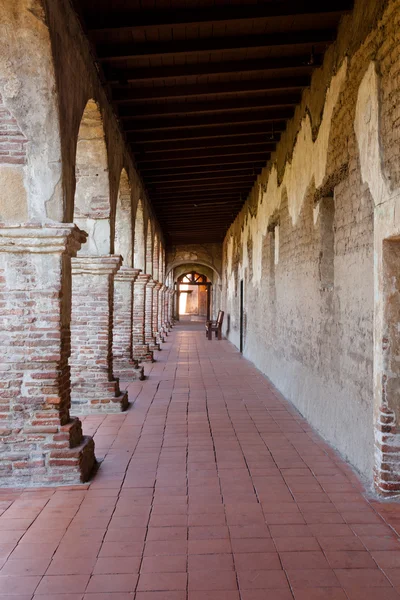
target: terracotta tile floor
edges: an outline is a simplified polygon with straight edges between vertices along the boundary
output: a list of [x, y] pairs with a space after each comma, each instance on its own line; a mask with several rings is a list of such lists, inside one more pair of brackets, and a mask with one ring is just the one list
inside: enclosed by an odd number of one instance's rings
[[369, 500], [355, 474], [276, 391], [228, 342], [207, 341], [199, 323], [176, 326], [153, 365], [146, 368], [149, 379], [128, 385], [133, 406], [126, 414], [85, 418], [84, 431], [95, 434], [97, 458], [104, 459], [92, 484], [71, 489], [9, 490], [0, 491], [0, 598], [18, 600], [281, 600], [391, 600], [400, 597], [400, 503]]

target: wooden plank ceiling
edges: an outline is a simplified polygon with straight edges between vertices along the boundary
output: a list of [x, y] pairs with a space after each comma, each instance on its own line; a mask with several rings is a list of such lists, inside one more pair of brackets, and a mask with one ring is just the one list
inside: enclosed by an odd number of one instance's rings
[[309, 85], [312, 71], [321, 64], [326, 47], [335, 39], [339, 19], [352, 8], [353, 0], [242, 0], [238, 2], [225, 0], [75, 0], [75, 5], [98, 61], [100, 72], [133, 153], [151, 201], [169, 244], [219, 242], [242, 206], [257, 176], [265, 165], [300, 99], [302, 90]]

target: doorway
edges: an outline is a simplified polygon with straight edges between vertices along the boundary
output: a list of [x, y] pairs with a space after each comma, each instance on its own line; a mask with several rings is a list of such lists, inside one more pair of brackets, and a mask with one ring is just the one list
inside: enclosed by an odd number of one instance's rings
[[212, 283], [208, 281], [206, 276], [193, 271], [184, 275], [180, 276], [177, 282], [177, 312], [180, 319], [196, 321], [210, 320], [211, 288]]

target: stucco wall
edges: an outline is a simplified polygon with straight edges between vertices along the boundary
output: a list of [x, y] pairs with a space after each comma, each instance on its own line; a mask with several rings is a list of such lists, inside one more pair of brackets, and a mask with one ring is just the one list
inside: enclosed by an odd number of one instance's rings
[[354, 13], [342, 21], [337, 42], [328, 51], [323, 67], [315, 73], [312, 83], [270, 162], [259, 177], [243, 209], [229, 230], [223, 245], [223, 306], [227, 314], [225, 331], [231, 341], [239, 346], [239, 281], [244, 279], [245, 337], [244, 355], [255, 363], [325, 437], [361, 472], [372, 480], [374, 457], [374, 417], [380, 404], [379, 334], [380, 292], [380, 250], [384, 237], [398, 235], [397, 198], [400, 185], [398, 108], [400, 60], [399, 43], [400, 2], [356, 1]]

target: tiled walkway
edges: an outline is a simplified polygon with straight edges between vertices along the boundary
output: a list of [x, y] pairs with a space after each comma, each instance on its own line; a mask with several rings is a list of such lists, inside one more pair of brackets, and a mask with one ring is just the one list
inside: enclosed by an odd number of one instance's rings
[[400, 531], [400, 504], [369, 502], [353, 473], [294, 410], [228, 342], [206, 341], [201, 324], [177, 326], [160, 352], [147, 381], [128, 386], [134, 405], [126, 414], [85, 419], [85, 432], [95, 432], [97, 456], [105, 459], [91, 485], [73, 489], [0, 492], [0, 566], [0, 599], [29, 600], [254, 600], [390, 600], [400, 598], [400, 546], [395, 530]]

